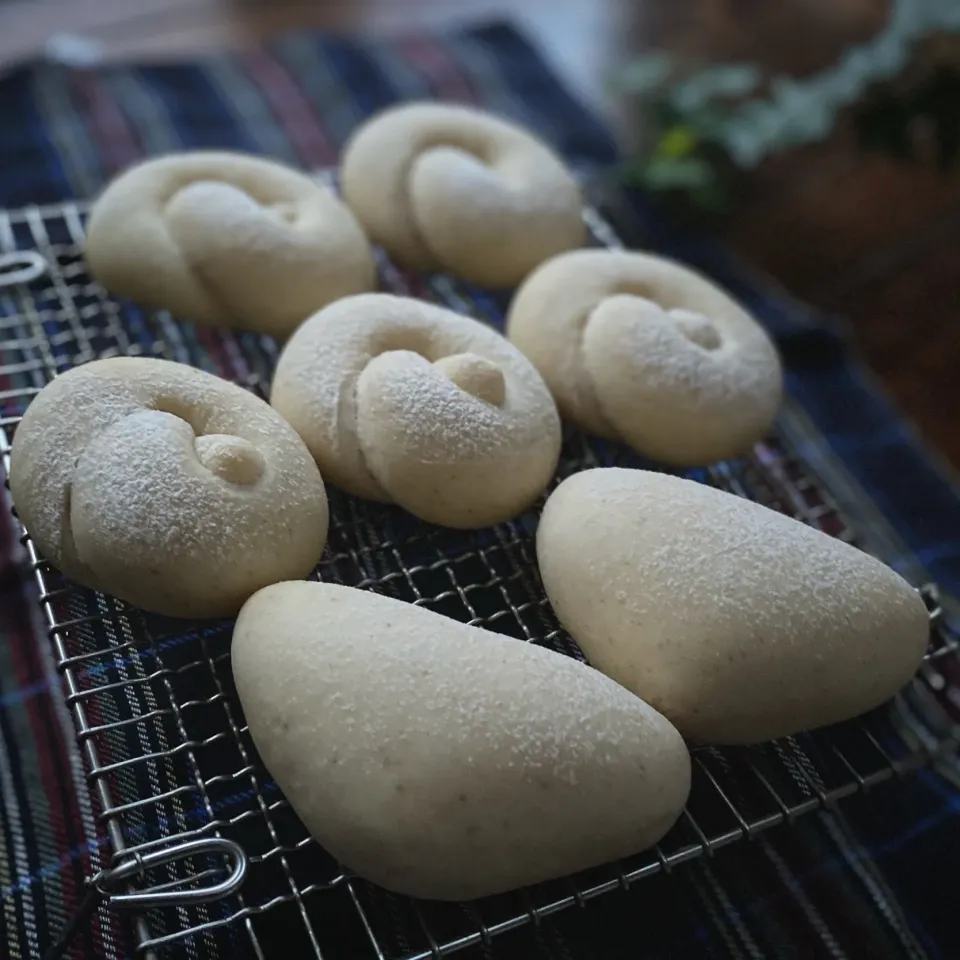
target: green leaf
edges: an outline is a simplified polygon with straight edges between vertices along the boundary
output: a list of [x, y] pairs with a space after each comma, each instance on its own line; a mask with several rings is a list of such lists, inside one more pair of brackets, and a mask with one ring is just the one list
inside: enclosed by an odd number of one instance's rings
[[716, 104], [707, 106], [685, 117], [684, 122], [697, 136], [700, 141], [722, 142], [728, 125], [735, 112], [730, 106]]
[[694, 152], [697, 146], [698, 138], [694, 131], [689, 126], [683, 125], [674, 125], [664, 131], [657, 143], [656, 152], [660, 156], [672, 158], [679, 158], [688, 156]]
[[713, 101], [743, 97], [755, 91], [761, 82], [762, 74], [758, 67], [746, 64], [731, 64], [708, 68], [693, 75], [678, 85], [671, 94], [670, 100], [682, 114], [691, 113], [707, 106]]
[[709, 163], [700, 158], [688, 157], [677, 159], [662, 157], [654, 157], [644, 166], [642, 178], [644, 183], [652, 190], [700, 189], [710, 184], [715, 180], [715, 172]]
[[621, 91], [638, 94], [648, 94], [663, 87], [671, 77], [673, 70], [673, 61], [667, 53], [657, 52], [636, 59], [625, 66], [614, 78], [614, 86]]

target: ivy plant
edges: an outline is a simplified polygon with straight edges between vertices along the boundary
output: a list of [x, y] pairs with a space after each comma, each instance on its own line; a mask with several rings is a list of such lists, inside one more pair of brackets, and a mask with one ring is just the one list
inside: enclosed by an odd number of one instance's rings
[[702, 64], [697, 70], [679, 66], [668, 54], [658, 51], [633, 60], [616, 78], [617, 87], [640, 101], [650, 146], [626, 165], [625, 176], [654, 193], [678, 195], [701, 210], [721, 213], [731, 202], [731, 185], [739, 173], [750, 170], [771, 155], [827, 138], [841, 116], [853, 108], [855, 124], [864, 145], [907, 159], [913, 155], [913, 131], [921, 121], [932, 131], [940, 162], [947, 167], [960, 155], [960, 69], [945, 64], [903, 91], [894, 82], [910, 65], [919, 42], [936, 34], [960, 34], [960, 2], [956, 0], [893, 0], [887, 27], [867, 42], [849, 48], [832, 67], [808, 77], [766, 76], [755, 64]]

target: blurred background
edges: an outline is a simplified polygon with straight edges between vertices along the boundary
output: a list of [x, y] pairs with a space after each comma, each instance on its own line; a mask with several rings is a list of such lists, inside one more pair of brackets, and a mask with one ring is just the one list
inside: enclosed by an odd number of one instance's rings
[[626, 151], [618, 176], [638, 183], [684, 217], [702, 220], [728, 244], [796, 295], [850, 323], [856, 344], [899, 406], [941, 456], [960, 467], [960, 420], [954, 381], [960, 362], [960, 243], [960, 173], [960, 2], [953, 0], [452, 0], [0, 0], [0, 70], [41, 55], [86, 65], [108, 62], [184, 59], [251, 44], [285, 31], [306, 27], [358, 34], [392, 34], [496, 18], [513, 19], [533, 38], [571, 90], [613, 124]]

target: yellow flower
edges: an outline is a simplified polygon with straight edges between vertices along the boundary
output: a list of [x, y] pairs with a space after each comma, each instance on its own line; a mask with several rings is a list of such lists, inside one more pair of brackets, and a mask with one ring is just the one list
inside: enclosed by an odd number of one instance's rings
[[657, 151], [660, 155], [676, 158], [682, 157], [692, 153], [697, 144], [696, 134], [688, 127], [678, 125], [667, 129], [662, 136], [658, 144]]

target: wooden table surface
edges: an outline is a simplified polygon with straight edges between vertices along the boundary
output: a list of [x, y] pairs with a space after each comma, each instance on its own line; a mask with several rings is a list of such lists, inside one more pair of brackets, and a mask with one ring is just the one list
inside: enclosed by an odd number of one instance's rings
[[[889, 0], [431, 0], [5, 0], [0, 0], [0, 68], [41, 52], [52, 34], [73, 33], [92, 39], [107, 60], [190, 58], [206, 52], [255, 42], [277, 32], [301, 27], [380, 33], [510, 16], [534, 37], [565, 81], [586, 101], [616, 121], [623, 117], [623, 105], [613, 100], [606, 80], [632, 50], [655, 46], [731, 59], [749, 59], [799, 73], [829, 63], [846, 44], [868, 35], [884, 22]], [[896, 402], [934, 449], [960, 469], [960, 405], [954, 379], [960, 364], [960, 178], [921, 167], [904, 167], [885, 157], [863, 154], [842, 135], [829, 142], [766, 165], [756, 175], [752, 193], [725, 230], [729, 243], [798, 296], [846, 317], [853, 326], [858, 347]]]

